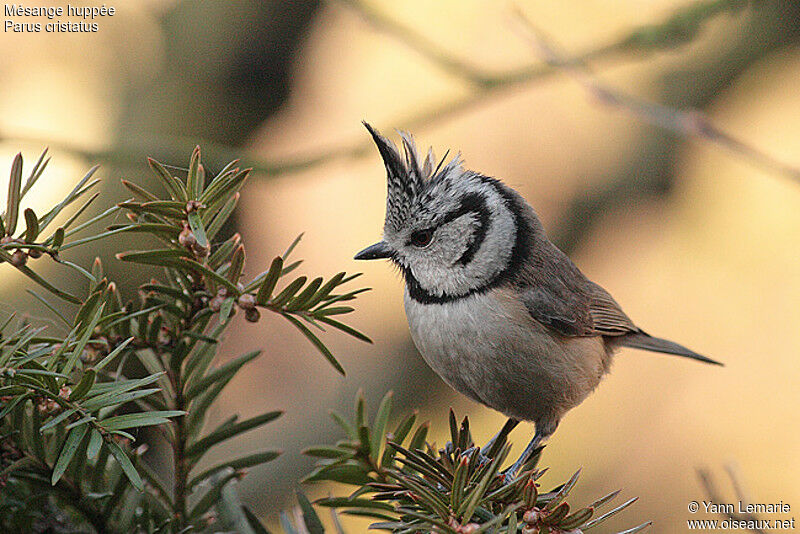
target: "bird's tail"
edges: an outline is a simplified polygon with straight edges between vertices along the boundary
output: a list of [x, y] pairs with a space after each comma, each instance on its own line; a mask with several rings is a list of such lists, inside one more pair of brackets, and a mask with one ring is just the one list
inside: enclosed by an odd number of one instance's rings
[[651, 336], [643, 332], [637, 332], [618, 337], [617, 341], [619, 345], [634, 348], [675, 355], [689, 358], [706, 363], [718, 365], [723, 365], [722, 363], [711, 359], [705, 356], [698, 354], [687, 348], [671, 341]]

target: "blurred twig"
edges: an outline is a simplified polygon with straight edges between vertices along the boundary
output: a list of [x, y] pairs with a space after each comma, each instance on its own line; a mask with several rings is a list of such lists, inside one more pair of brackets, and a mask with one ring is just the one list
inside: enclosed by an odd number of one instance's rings
[[[673, 48], [691, 41], [708, 20], [721, 13], [738, 10], [755, 2], [745, 0], [703, 0], [681, 7], [657, 23], [635, 28], [616, 39], [573, 56], [562, 56], [557, 63], [536, 63], [502, 73], [487, 73], [443, 51], [432, 42], [410, 28], [404, 26], [359, 0], [336, 0], [356, 11], [373, 27], [399, 40], [441, 69], [468, 82], [474, 88], [471, 93], [390, 122], [405, 129], [417, 129], [446, 120], [522, 84], [544, 79], [568, 66], [577, 68], [589, 62], [619, 58], [635, 52], [640, 60], [646, 53]], [[68, 141], [55, 142], [0, 133], [0, 140], [34, 141], [77, 154], [90, 160], [126, 164], [137, 163], [141, 154], [147, 152], [166, 162], [199, 142], [206, 148], [206, 158], [211, 161], [227, 161], [242, 150], [194, 137], [190, 140], [174, 136], [148, 135], [146, 139], [133, 139], [107, 149], [89, 149]], [[371, 148], [367, 139], [323, 151], [293, 158], [267, 160], [252, 156], [244, 156], [244, 162], [258, 174], [275, 177], [308, 169], [339, 159], [358, 158]], [[779, 163], [767, 155], [710, 127], [706, 137], [719, 136], [718, 143], [783, 173], [798, 172]], [[710, 125], [692, 114], [690, 123], [700, 132]]]
[[[724, 503], [726, 502], [717, 489], [713, 479], [709, 471], [705, 469], [698, 469], [697, 474], [709, 500], [714, 503]], [[737, 499], [743, 503], [749, 502], [734, 468], [732, 465], [726, 465], [726, 471], [731, 480]], [[739, 522], [751, 522], [756, 525], [761, 523], [758, 517], [750, 513], [723, 513], [722, 515], [732, 520]], [[766, 534], [765, 530], [755, 527], [746, 529], [752, 532], [759, 534]]]
[[495, 78], [483, 72], [471, 65], [446, 53], [435, 44], [424, 36], [413, 31], [366, 3], [359, 0], [334, 0], [337, 2], [353, 10], [375, 29], [393, 37], [429, 60], [442, 70], [478, 86], [488, 86], [493, 84]]
[[[395, 39], [416, 52], [443, 71], [455, 76], [481, 89], [486, 89], [530, 80], [551, 72], [547, 65], [533, 64], [510, 70], [504, 73], [490, 73], [449, 54], [423, 35], [393, 19], [363, 0], [331, 0], [352, 9], [373, 28]], [[677, 46], [691, 41], [710, 19], [721, 13], [737, 11], [754, 2], [748, 0], [701, 0], [677, 9], [658, 23], [637, 27], [622, 37], [567, 60], [577, 63], [600, 59], [625, 52], [650, 52]]]
[[632, 96], [602, 83], [584, 62], [576, 62], [566, 58], [549, 37], [518, 10], [517, 15], [527, 35], [549, 65], [559, 69], [581, 84], [587, 91], [601, 103], [628, 113], [641, 120], [650, 124], [684, 136], [701, 138], [740, 156], [765, 169], [783, 175], [800, 184], [800, 168], [782, 162], [758, 148], [751, 145], [714, 125], [706, 114], [696, 109], [678, 109]]

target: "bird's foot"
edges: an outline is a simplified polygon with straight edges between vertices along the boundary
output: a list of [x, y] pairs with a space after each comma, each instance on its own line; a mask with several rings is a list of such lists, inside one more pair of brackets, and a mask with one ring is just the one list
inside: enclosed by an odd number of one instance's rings
[[507, 469], [501, 473], [503, 477], [503, 484], [508, 485], [515, 481], [517, 477], [519, 469], [519, 466], [515, 463]]
[[479, 456], [478, 461], [480, 466], [491, 460], [479, 447], [475, 446], [470, 447], [463, 451], [460, 451], [453, 446], [452, 442], [448, 441], [445, 445], [441, 452], [447, 455], [454, 455], [458, 452], [458, 457], [456, 460], [463, 457], [468, 457], [468, 458], [477, 453]]
[[481, 449], [477, 446], [473, 446], [462, 453], [461, 456], [470, 458], [474, 454], [478, 454], [478, 466], [482, 466], [491, 461], [491, 458], [485, 455]]

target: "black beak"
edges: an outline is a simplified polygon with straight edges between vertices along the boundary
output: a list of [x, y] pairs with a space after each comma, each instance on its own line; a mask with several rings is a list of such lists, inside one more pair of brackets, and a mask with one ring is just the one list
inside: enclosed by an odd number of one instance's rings
[[393, 252], [389, 245], [385, 241], [381, 241], [366, 248], [355, 255], [354, 259], [359, 260], [364, 260], [383, 259], [392, 257]]

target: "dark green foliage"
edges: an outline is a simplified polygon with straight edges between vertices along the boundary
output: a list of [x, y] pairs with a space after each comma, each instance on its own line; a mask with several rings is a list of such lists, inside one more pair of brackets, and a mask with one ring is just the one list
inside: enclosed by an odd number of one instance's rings
[[[332, 447], [317, 447], [306, 450], [306, 454], [319, 458], [316, 468], [305, 481], [330, 481], [358, 487], [349, 496], [324, 498], [317, 501], [318, 505], [335, 509], [345, 514], [376, 519], [371, 528], [400, 533], [432, 532], [445, 534], [508, 533], [546, 533], [583, 532], [596, 526], [633, 503], [634, 498], [608, 511], [600, 511], [620, 493], [614, 492], [585, 507], [572, 510], [566, 499], [578, 480], [579, 471], [568, 481], [544, 493], [540, 493], [540, 480], [546, 470], [537, 467], [542, 448], [538, 449], [515, 477], [506, 477], [501, 469], [508, 458], [510, 447], [507, 436], [512, 426], [506, 425], [492, 442], [482, 449], [476, 447], [472, 439], [467, 417], [458, 425], [454, 412], [450, 412], [451, 441], [440, 449], [426, 441], [428, 424], [418, 425], [415, 431], [416, 415], [405, 417], [390, 432], [387, 426], [391, 409], [391, 393], [382, 400], [372, 424], [368, 422], [364, 399], [359, 395], [356, 404], [356, 414], [352, 423], [337, 415], [332, 416], [347, 436]], [[649, 522], [625, 531], [629, 534], [648, 528]]]
[[55, 287], [30, 268], [27, 264], [29, 259], [35, 259], [47, 254], [54, 260], [72, 268], [82, 275], [90, 277], [84, 269], [60, 258], [59, 252], [75, 243], [65, 244], [65, 239], [72, 236], [94, 222], [116, 210], [115, 208], [80, 225], [74, 225], [77, 219], [98, 196], [93, 194], [74, 213], [46, 239], [39, 239], [40, 236], [55, 219], [68, 207], [81, 199], [98, 184], [99, 180], [91, 180], [98, 167], [93, 167], [61, 202], [42, 216], [37, 216], [30, 207], [22, 211], [26, 226], [21, 232], [17, 231], [22, 202], [29, 191], [42, 175], [49, 161], [46, 149], [37, 161], [23, 185], [23, 159], [21, 154], [17, 154], [13, 161], [8, 184], [7, 207], [0, 220], [0, 264], [8, 263], [52, 293], [65, 300], [74, 304], [81, 304], [81, 299]]
[[[234, 416], [213, 429], [204, 429], [206, 413], [232, 378], [261, 352], [248, 353], [217, 367], [213, 363], [223, 334], [238, 310], [248, 322], [258, 322], [262, 310], [286, 317], [343, 374], [342, 367], [312, 329], [322, 331], [324, 324], [366, 341], [364, 335], [330, 317], [348, 311], [338, 304], [355, 298], [362, 290], [339, 289], [356, 276], [339, 273], [328, 280], [299, 277], [283, 281], [300, 262], [286, 263], [299, 238], [258, 277], [244, 281], [245, 249], [238, 234], [223, 242], [214, 239], [232, 212], [249, 172], [232, 163], [207, 180], [197, 147], [191, 155], [186, 181], [172, 176], [160, 162], [149, 161], [166, 194], [153, 193], [127, 181], [124, 185], [135, 197], [77, 225], [77, 221], [97, 196], [92, 196], [67, 217], [62, 213], [96, 186], [94, 167], [62, 202], [43, 216], [20, 206], [27, 192], [40, 177], [47, 163], [44, 153], [22, 185], [22, 155], [17, 155], [12, 166], [6, 212], [0, 219], [0, 263], [8, 263], [67, 304], [59, 304], [31, 291], [60, 321], [64, 329], [38, 327], [13, 315], [0, 321], [0, 486], [0, 527], [7, 532], [67, 531], [126, 532], [188, 532], [217, 531], [216, 516], [233, 526], [263, 531], [257, 519], [231, 495], [230, 485], [248, 469], [276, 459], [278, 451], [257, 451], [198, 470], [199, 461], [210, 448], [281, 417], [278, 410], [240, 421]], [[122, 233], [137, 233], [152, 248], [117, 253], [118, 260], [163, 268], [163, 277], [142, 286], [136, 299], [120, 295], [115, 283], [106, 279], [99, 259], [88, 270], [62, 258], [66, 250]], [[72, 296], [33, 271], [34, 261], [45, 255], [79, 273], [88, 282], [86, 294]], [[137, 443], [140, 428], [156, 428], [147, 438], [165, 441], [172, 453], [170, 474], [156, 473], [142, 458], [148, 445]], [[109, 215], [122, 211], [129, 221], [92, 233], [88, 230]], [[42, 237], [51, 223], [66, 219], [49, 237]]]

